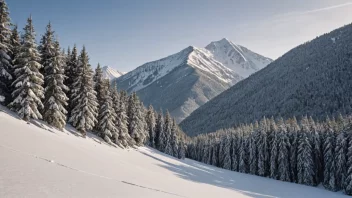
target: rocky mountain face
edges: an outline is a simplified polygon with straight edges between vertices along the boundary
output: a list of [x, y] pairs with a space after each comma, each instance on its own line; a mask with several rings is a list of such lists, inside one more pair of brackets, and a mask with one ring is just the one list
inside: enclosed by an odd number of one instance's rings
[[[151, 104], [157, 109], [168, 110], [171, 114], [179, 122], [186, 118], [193, 111], [211, 99], [245, 78], [250, 74], [262, 68], [269, 59], [256, 54], [241, 46], [241, 51], [235, 50], [229, 51], [225, 50], [217, 44], [225, 39], [218, 42], [213, 42], [205, 48], [201, 48], [190, 46], [177, 53], [156, 61], [149, 62], [120, 77], [115, 80], [119, 88], [132, 92], [136, 92], [146, 106]], [[234, 68], [234, 64], [230, 64], [227, 60], [236, 60], [240, 60], [236, 66], [242, 69], [237, 72]], [[235, 47], [236, 45], [226, 40], [228, 47]], [[232, 57], [225, 60], [218, 57], [225, 57], [225, 53]], [[208, 47], [212, 45], [218, 46], [214, 48]], [[241, 60], [235, 56], [246, 58]], [[243, 72], [250, 69], [251, 71]]]

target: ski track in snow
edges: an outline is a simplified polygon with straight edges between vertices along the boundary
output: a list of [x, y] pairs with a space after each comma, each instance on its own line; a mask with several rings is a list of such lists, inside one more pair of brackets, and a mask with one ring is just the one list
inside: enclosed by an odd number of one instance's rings
[[161, 190], [144, 186], [143, 186], [133, 183], [125, 181], [123, 181], [108, 177], [92, 173], [82, 170], [74, 168], [58, 162], [56, 162], [53, 160], [52, 160], [35, 155], [21, 151], [17, 150], [7, 146], [1, 145], [0, 146], [0, 147], [4, 148], [13, 152], [23, 155], [31, 156], [31, 157], [45, 161], [49, 163], [55, 164], [55, 165], [75, 171], [79, 172], [93, 176], [109, 180], [114, 180], [118, 182], [120, 182], [124, 184], [136, 187], [158, 192], [176, 196], [178, 197], [189, 198], [185, 196], [184, 196], [174, 193]]

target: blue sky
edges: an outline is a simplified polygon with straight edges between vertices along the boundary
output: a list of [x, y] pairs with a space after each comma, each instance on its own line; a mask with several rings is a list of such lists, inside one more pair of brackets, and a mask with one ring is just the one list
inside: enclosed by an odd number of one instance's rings
[[346, 0], [195, 0], [60, 0], [7, 0], [10, 10], [13, 23], [18, 23], [20, 30], [24, 27], [27, 17], [32, 14], [36, 31], [39, 36], [43, 34], [45, 27], [50, 20], [60, 40], [62, 47], [72, 46], [75, 42], [80, 47], [86, 45], [93, 67], [99, 62], [103, 65], [109, 65], [121, 71], [129, 71], [146, 62], [155, 60], [177, 52], [190, 45], [194, 45], [198, 47], [204, 47], [211, 42], [225, 37], [258, 53], [275, 59], [294, 47], [317, 36], [330, 31], [341, 26], [352, 22], [352, 0]]

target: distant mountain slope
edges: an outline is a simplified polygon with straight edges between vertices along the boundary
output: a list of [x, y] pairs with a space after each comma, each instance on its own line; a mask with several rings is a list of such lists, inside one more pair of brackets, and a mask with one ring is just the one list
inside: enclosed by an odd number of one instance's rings
[[104, 66], [102, 69], [103, 73], [103, 77], [106, 79], [112, 80], [117, 78], [123, 75], [123, 73], [116, 70], [109, 66]]
[[332, 114], [338, 111], [342, 113], [352, 113], [352, 25], [348, 25], [295, 48], [257, 73], [238, 83], [193, 112], [190, 116], [181, 123], [182, 129], [189, 135], [211, 132], [221, 128], [233, 127], [236, 124], [257, 120], [265, 116], [279, 116], [288, 117], [308, 114], [320, 118], [326, 117], [326, 114]]
[[271, 58], [264, 57], [258, 54], [253, 52], [242, 46], [234, 44], [229, 40], [225, 38], [217, 42], [212, 42], [205, 48], [213, 54], [215, 59], [234, 71], [235, 71], [241, 76], [245, 78], [257, 71], [263, 68], [272, 62]]
[[[116, 79], [119, 88], [127, 90], [129, 92], [137, 92], [137, 93], [146, 106], [151, 104], [158, 109], [169, 110], [172, 116], [181, 121], [197, 108], [244, 78], [234, 70], [225, 65], [215, 57], [213, 53], [207, 49], [190, 46], [177, 53], [156, 61], [147, 63], [128, 73]], [[248, 50], [242, 54], [250, 54]], [[261, 65], [255, 68], [263, 67]], [[250, 62], [256, 62], [254, 60]]]

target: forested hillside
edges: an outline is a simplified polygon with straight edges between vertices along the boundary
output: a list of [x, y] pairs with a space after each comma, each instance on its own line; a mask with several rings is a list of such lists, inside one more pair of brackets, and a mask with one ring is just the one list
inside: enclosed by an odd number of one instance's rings
[[352, 86], [352, 25], [347, 25], [297, 47], [293, 49], [263, 69], [235, 85], [196, 110], [186, 119], [180, 124], [183, 130], [188, 134], [193, 136], [202, 133], [213, 132], [221, 128], [228, 128], [243, 123], [249, 123], [260, 119], [264, 116], [281, 116], [285, 118], [297, 116], [309, 115], [319, 119], [324, 118], [328, 115], [336, 115], [337, 113], [348, 114], [352, 112]]

